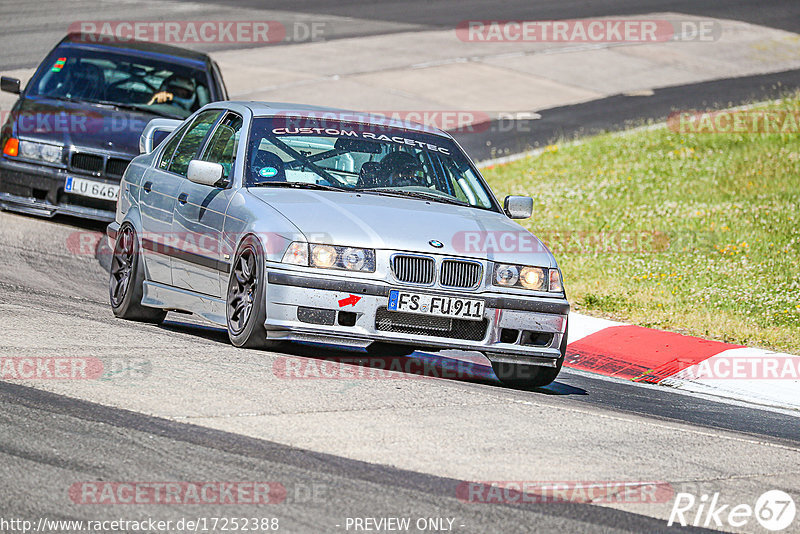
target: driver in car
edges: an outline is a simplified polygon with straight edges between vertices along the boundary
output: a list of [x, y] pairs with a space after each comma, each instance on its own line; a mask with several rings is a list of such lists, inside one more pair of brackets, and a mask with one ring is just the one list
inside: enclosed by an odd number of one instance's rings
[[426, 183], [422, 166], [418, 160], [410, 153], [401, 151], [397, 151], [388, 154], [381, 160], [381, 164], [388, 179], [389, 186], [418, 186], [425, 187], [429, 184]]
[[147, 105], [160, 104], [168, 102], [174, 103], [182, 107], [188, 111], [191, 111], [191, 107], [194, 103], [196, 96], [195, 85], [193, 81], [184, 77], [174, 74], [162, 82], [160, 89], [151, 98]]

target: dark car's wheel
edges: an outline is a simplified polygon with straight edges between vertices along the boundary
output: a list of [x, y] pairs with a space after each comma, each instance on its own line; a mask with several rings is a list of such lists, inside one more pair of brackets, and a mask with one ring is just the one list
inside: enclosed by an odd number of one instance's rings
[[550, 384], [556, 379], [563, 365], [565, 359], [567, 344], [567, 332], [566, 330], [560, 345], [560, 351], [561, 355], [556, 362], [556, 367], [546, 367], [505, 363], [501, 362], [492, 362], [492, 367], [496, 376], [503, 384], [513, 387], [542, 387]]
[[374, 342], [365, 349], [370, 356], [379, 357], [399, 357], [411, 355], [415, 350], [415, 348], [407, 345], [403, 345], [381, 342]]
[[266, 319], [266, 299], [265, 260], [261, 245], [255, 237], [249, 235], [241, 243], [234, 259], [228, 286], [226, 302], [226, 312], [229, 337], [234, 346], [246, 348], [275, 348], [283, 343], [276, 341], [268, 341], [264, 324]]
[[137, 236], [131, 224], [124, 224], [120, 229], [117, 234], [111, 262], [109, 284], [110, 302], [114, 315], [124, 319], [148, 322], [159, 324], [163, 321], [167, 311], [142, 305], [144, 273]]

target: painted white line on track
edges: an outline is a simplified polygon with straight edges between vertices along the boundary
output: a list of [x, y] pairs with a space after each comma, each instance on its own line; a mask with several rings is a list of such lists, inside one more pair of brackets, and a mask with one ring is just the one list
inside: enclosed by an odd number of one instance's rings
[[[631, 422], [631, 417], [642, 418], [641, 424], [652, 427], [679, 431], [691, 434], [705, 436], [737, 442], [763, 445], [786, 450], [800, 452], [800, 447], [774, 443], [755, 438], [739, 436], [737, 431], [724, 429], [708, 430], [697, 430], [692, 424], [678, 421], [656, 421], [646, 414], [630, 413], [629, 416], [623, 415], [615, 415], [579, 408], [540, 403], [532, 400], [508, 398], [503, 401], [550, 410], [558, 410], [611, 420], [623, 422]], [[490, 392], [478, 391], [473, 392], [483, 396], [491, 396]], [[659, 387], [648, 384], [635, 383], [627, 382], [639, 386]], [[597, 377], [599, 376], [587, 372], [585, 376]], [[743, 406], [753, 408], [748, 404], [741, 404]], [[800, 416], [797, 412], [788, 414]], [[601, 377], [606, 380], [610, 377]]]
[[670, 388], [671, 392], [688, 397], [696, 398], [728, 405], [761, 410], [800, 418], [800, 409], [785, 408], [769, 404], [761, 404], [754, 400], [744, 400], [722, 396], [715, 394], [713, 389], [708, 391], [680, 389], [664, 381], [658, 384], [654, 384], [643, 382], [635, 382], [630, 380], [598, 374], [588, 371], [566, 367], [564, 369], [570, 374], [617, 383], [623, 383], [630, 386], [663, 391], [665, 386]]

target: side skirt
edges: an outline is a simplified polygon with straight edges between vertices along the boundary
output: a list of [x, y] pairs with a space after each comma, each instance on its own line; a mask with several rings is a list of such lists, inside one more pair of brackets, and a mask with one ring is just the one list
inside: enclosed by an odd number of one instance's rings
[[226, 302], [222, 299], [185, 290], [150, 281], [145, 281], [142, 305], [171, 310], [178, 310], [191, 312], [223, 327], [227, 327], [226, 310]]

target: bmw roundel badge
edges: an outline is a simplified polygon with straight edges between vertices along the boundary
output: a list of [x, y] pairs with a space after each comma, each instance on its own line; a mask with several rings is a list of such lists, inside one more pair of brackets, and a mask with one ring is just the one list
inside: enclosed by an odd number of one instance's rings
[[444, 244], [441, 242], [437, 240], [432, 240], [428, 242], [432, 247], [437, 248], [443, 248]]

